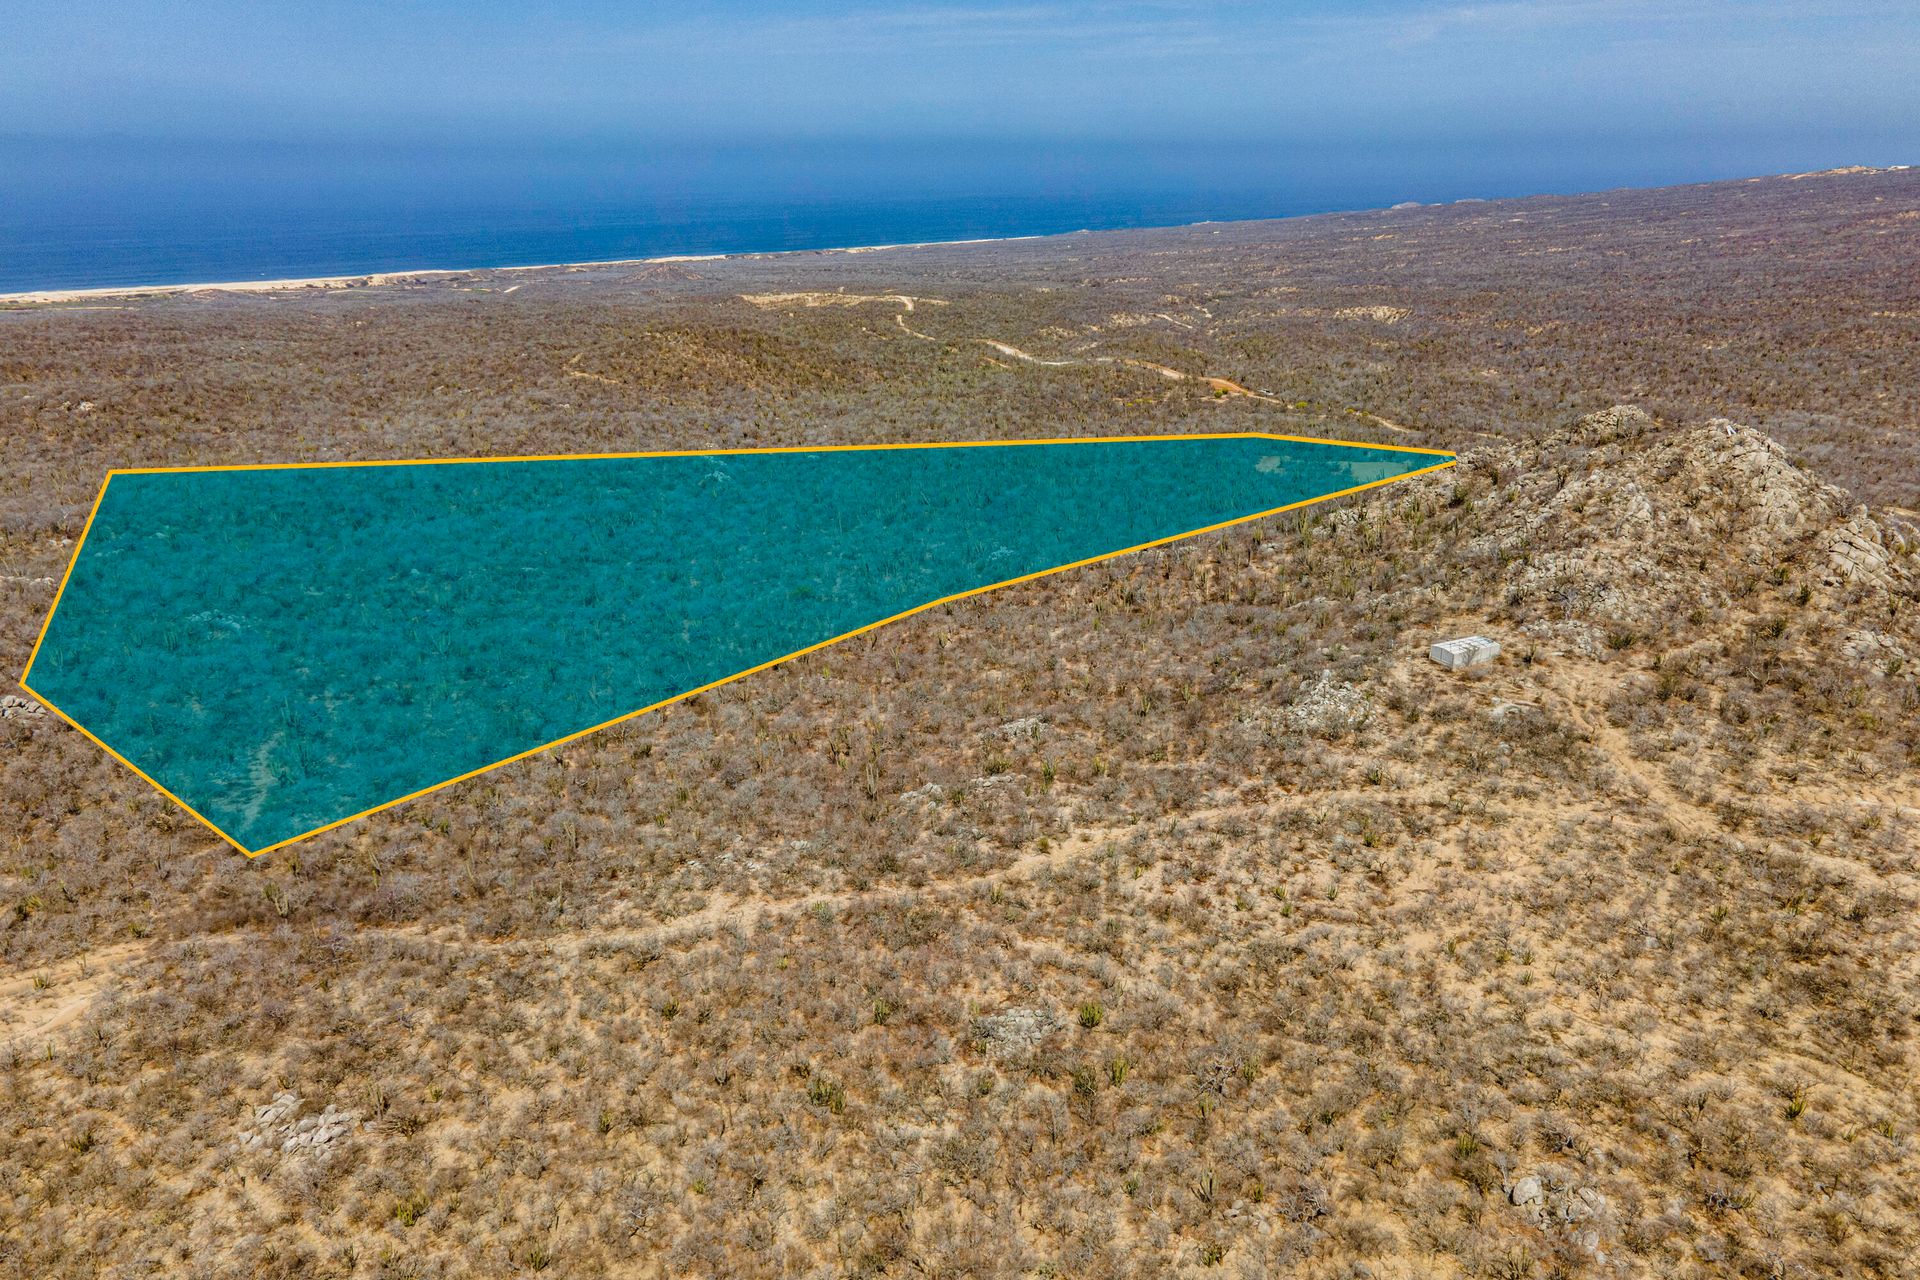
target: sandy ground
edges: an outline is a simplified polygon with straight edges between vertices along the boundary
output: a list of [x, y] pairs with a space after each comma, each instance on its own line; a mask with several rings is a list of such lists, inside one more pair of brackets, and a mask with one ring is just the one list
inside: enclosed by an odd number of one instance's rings
[[137, 942], [99, 948], [69, 962], [0, 980], [0, 1050], [11, 1049], [50, 1035], [82, 1017], [105, 992], [118, 981], [122, 971], [146, 953], [149, 943]]

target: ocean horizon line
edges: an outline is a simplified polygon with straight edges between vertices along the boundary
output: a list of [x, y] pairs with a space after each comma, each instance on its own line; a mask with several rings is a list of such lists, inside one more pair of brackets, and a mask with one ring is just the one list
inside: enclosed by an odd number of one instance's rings
[[[1642, 187], [1607, 187], [1588, 192], [1540, 192], [1424, 202], [1415, 200], [1246, 217], [1220, 217], [1012, 234], [879, 242], [574, 259], [529, 263], [480, 264], [444, 267], [390, 268], [303, 276], [96, 285], [0, 291], [0, 307], [9, 308], [121, 298], [139, 298], [194, 293], [271, 293], [376, 287], [435, 277], [787, 257], [809, 254], [848, 254], [1011, 243], [1081, 235], [1171, 230], [1442, 207], [1464, 204], [1502, 203], [1700, 185], [1690, 182]], [[1810, 171], [1754, 175], [1722, 181], [1752, 182], [1885, 173], [1910, 169], [1908, 164], [1866, 165], [1852, 164]]]

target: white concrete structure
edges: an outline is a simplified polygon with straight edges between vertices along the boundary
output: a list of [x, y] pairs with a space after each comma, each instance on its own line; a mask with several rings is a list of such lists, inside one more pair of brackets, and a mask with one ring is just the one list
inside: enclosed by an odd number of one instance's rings
[[1429, 650], [1429, 657], [1435, 662], [1451, 670], [1463, 669], [1491, 662], [1502, 651], [1499, 643], [1483, 636], [1469, 636], [1433, 644]]

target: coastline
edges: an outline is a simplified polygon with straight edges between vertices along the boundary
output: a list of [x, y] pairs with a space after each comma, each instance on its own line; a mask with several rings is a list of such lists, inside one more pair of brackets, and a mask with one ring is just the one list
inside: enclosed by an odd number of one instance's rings
[[[665, 255], [513, 265], [410, 269], [264, 280], [104, 286], [0, 292], [0, 309], [78, 302], [147, 298], [196, 293], [270, 293], [376, 287], [452, 276], [670, 264], [737, 259], [768, 259], [805, 255], [860, 254], [898, 250], [997, 244], [1089, 234], [1088, 227], [1071, 231], [862, 245]], [[1205, 219], [1147, 227], [1110, 228], [1116, 231], [1172, 230], [1250, 222], [1438, 208], [1450, 204], [1484, 204], [1603, 193], [1581, 192], [1491, 198], [1465, 197], [1430, 204], [1412, 201], [1381, 208], [1360, 208], [1262, 218]], [[1802, 172], [1751, 176], [1725, 181], [1751, 183], [1880, 175], [1910, 171], [1912, 164], [1854, 165]], [[1670, 187], [1613, 188], [1624, 191], [1660, 191]], [[1682, 182], [1673, 187], [1702, 185]]]
[[[268, 293], [377, 287], [450, 276], [673, 264], [734, 259], [774, 258], [814, 254], [861, 254], [896, 250], [995, 244], [1052, 238], [1041, 233], [1011, 236], [798, 249], [674, 255], [517, 265], [417, 269], [264, 280], [135, 285], [115, 285], [0, 293], [0, 307], [41, 305], [119, 299], [146, 298], [196, 293]], [[1072, 231], [1052, 235], [1076, 235], [1084, 232]]]

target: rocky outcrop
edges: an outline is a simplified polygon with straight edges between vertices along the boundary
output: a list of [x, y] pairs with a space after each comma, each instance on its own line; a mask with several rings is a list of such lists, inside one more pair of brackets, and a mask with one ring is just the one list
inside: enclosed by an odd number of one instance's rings
[[1600, 636], [1573, 634], [1587, 624], [1626, 626], [1649, 622], [1664, 611], [1728, 605], [1744, 582], [1763, 581], [1791, 562], [1803, 565], [1798, 579], [1819, 586], [1909, 590], [1916, 539], [1900, 523], [1857, 505], [1846, 493], [1796, 465], [1781, 445], [1758, 431], [1721, 419], [1690, 429], [1666, 429], [1638, 407], [1619, 406], [1587, 416], [1536, 441], [1496, 446], [1462, 455], [1456, 480], [1474, 492], [1481, 527], [1469, 550], [1484, 562], [1490, 561], [1510, 597], [1542, 600], [1575, 648], [1592, 648]]
[[290, 1092], [281, 1092], [269, 1103], [254, 1108], [253, 1125], [237, 1135], [234, 1146], [243, 1152], [256, 1152], [321, 1159], [331, 1156], [346, 1137], [361, 1127], [359, 1117], [329, 1104], [319, 1113], [301, 1115], [302, 1099]]
[[1913, 554], [1913, 548], [1895, 527], [1881, 524], [1866, 507], [1860, 507], [1825, 539], [1825, 584], [1830, 585], [1860, 585], [1888, 588], [1910, 581], [1912, 574], [1905, 561]]

